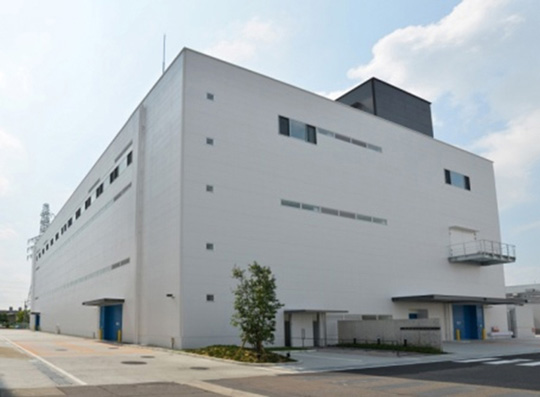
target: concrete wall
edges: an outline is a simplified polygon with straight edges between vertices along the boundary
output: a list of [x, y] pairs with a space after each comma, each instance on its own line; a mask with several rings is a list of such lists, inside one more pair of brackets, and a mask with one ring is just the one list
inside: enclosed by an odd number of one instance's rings
[[522, 306], [509, 306], [509, 314], [508, 318], [509, 320], [511, 329], [514, 333], [514, 338], [525, 339], [535, 338], [535, 327], [533, 313], [533, 305], [524, 305]]
[[[434, 293], [460, 295], [504, 297], [503, 267], [448, 263], [449, 228], [455, 226], [477, 230], [478, 239], [500, 240], [493, 170], [491, 162], [380, 118], [220, 61], [187, 51], [184, 89], [187, 100], [184, 107], [183, 219], [182, 252], [183, 341], [188, 346], [237, 341], [237, 331], [228, 324], [233, 306], [231, 270], [235, 264], [244, 267], [254, 260], [271, 267], [277, 278], [278, 296], [288, 309], [344, 310], [360, 314], [391, 314], [396, 318], [407, 318], [410, 305], [392, 304], [391, 297]], [[319, 134], [316, 145], [278, 134], [278, 115], [300, 121], [383, 147], [381, 153]], [[282, 198], [385, 218], [387, 226], [281, 206]], [[468, 191], [445, 184], [444, 168], [470, 176], [472, 189]], [[283, 316], [279, 313], [276, 344], [283, 344]], [[216, 296], [213, 302], [205, 302], [206, 293]], [[206, 243], [214, 243], [214, 251], [205, 250]], [[204, 189], [207, 183], [215, 188], [211, 194]], [[206, 137], [214, 138], [214, 145], [206, 145]], [[213, 100], [206, 99], [207, 92], [215, 95]], [[443, 322], [452, 320], [437, 314]]]
[[[104, 297], [124, 298], [124, 338], [128, 341], [168, 346], [177, 338], [177, 347], [192, 347], [217, 343], [238, 343], [238, 331], [230, 325], [233, 303], [231, 271], [234, 265], [243, 267], [255, 260], [271, 268], [277, 278], [278, 296], [287, 309], [342, 310], [361, 315], [392, 315], [394, 319], [405, 319], [417, 305], [393, 304], [392, 296], [442, 294], [504, 297], [503, 266], [480, 266], [448, 263], [449, 228], [456, 226], [476, 230], [478, 239], [500, 240], [492, 162], [375, 116], [235, 66], [186, 50], [160, 79], [62, 209], [36, 247], [42, 248], [86, 199], [97, 179], [106, 179], [128, 145], [132, 146], [135, 160], [105, 192], [35, 265], [33, 311], [41, 311], [42, 329], [91, 336], [98, 330], [97, 309], [80, 306], [83, 301]], [[378, 146], [381, 152], [317, 133], [317, 145], [278, 134], [278, 119], [280, 115]], [[281, 205], [283, 199], [387, 219], [387, 225], [361, 221]], [[470, 176], [470, 192], [444, 183], [444, 168]], [[429, 318], [440, 318], [442, 329], [451, 328], [451, 319], [441, 305], [431, 305]], [[276, 344], [284, 345], [283, 310], [277, 317]], [[97, 272], [127, 257], [130, 263], [110, 271]], [[336, 323], [328, 328], [328, 339], [338, 338]]]
[[406, 339], [408, 345], [425, 346], [429, 346], [441, 349], [441, 332], [439, 319], [417, 319], [413, 320], [377, 320], [359, 321], [343, 320], [338, 322], [338, 332], [340, 343], [351, 343], [355, 340], [359, 343], [371, 343], [379, 340], [383, 343], [396, 343], [403, 345]]

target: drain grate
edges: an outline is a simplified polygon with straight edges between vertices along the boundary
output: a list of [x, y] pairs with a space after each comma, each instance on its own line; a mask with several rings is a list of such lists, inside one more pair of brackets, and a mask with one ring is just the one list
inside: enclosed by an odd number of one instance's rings
[[128, 365], [143, 365], [147, 364], [146, 362], [142, 361], [123, 361], [120, 363]]
[[190, 369], [195, 370], [207, 370], [210, 368], [208, 367], [200, 367], [196, 366], [194, 367], [190, 367]]

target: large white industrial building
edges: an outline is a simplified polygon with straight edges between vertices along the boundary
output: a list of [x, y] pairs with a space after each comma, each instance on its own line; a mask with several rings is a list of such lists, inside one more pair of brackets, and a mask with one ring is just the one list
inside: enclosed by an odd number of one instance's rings
[[507, 329], [503, 264], [515, 260], [514, 247], [501, 242], [492, 162], [433, 138], [430, 103], [374, 78], [334, 101], [185, 48], [146, 96], [36, 243], [33, 263], [32, 320], [41, 330], [91, 337], [180, 348], [238, 342], [238, 330], [230, 325], [233, 303], [232, 266], [244, 267], [255, 260], [271, 268], [277, 279], [278, 297], [284, 305], [277, 317], [276, 345], [329, 344], [337, 339], [337, 320], [343, 318], [377, 319], [440, 318], [443, 340], [454, 339], [458, 329], [462, 338], [479, 339], [486, 328]]

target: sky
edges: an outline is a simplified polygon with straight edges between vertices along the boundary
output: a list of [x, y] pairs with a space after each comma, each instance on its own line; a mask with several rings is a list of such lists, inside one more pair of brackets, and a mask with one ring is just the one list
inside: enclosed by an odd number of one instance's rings
[[38, 234], [42, 203], [49, 203], [53, 214], [59, 210], [161, 74], [163, 55], [163, 35], [166, 34], [166, 65], [186, 46], [310, 91], [333, 98], [374, 75], [432, 102], [435, 138], [494, 161], [503, 242], [517, 245], [517, 263], [504, 265], [507, 285], [540, 283], [540, 262], [537, 257], [540, 235], [540, 109], [540, 2], [535, 0], [271, 0], [96, 0], [32, 1], [0, 0], [0, 308], [24, 306], [31, 282], [31, 262], [26, 260], [27, 240]]

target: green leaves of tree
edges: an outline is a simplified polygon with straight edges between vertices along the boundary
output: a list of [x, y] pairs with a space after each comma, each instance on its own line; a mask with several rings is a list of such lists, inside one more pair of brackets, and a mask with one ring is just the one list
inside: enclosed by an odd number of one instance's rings
[[239, 283], [233, 292], [235, 296], [234, 307], [235, 311], [231, 319], [231, 324], [240, 329], [243, 346], [248, 343], [255, 348], [260, 355], [264, 354], [263, 343], [273, 343], [276, 323], [275, 319], [277, 311], [283, 306], [276, 297], [276, 286], [275, 279], [269, 267], [261, 266], [256, 261], [248, 266], [247, 272], [235, 266], [232, 272], [233, 278], [239, 281]]

